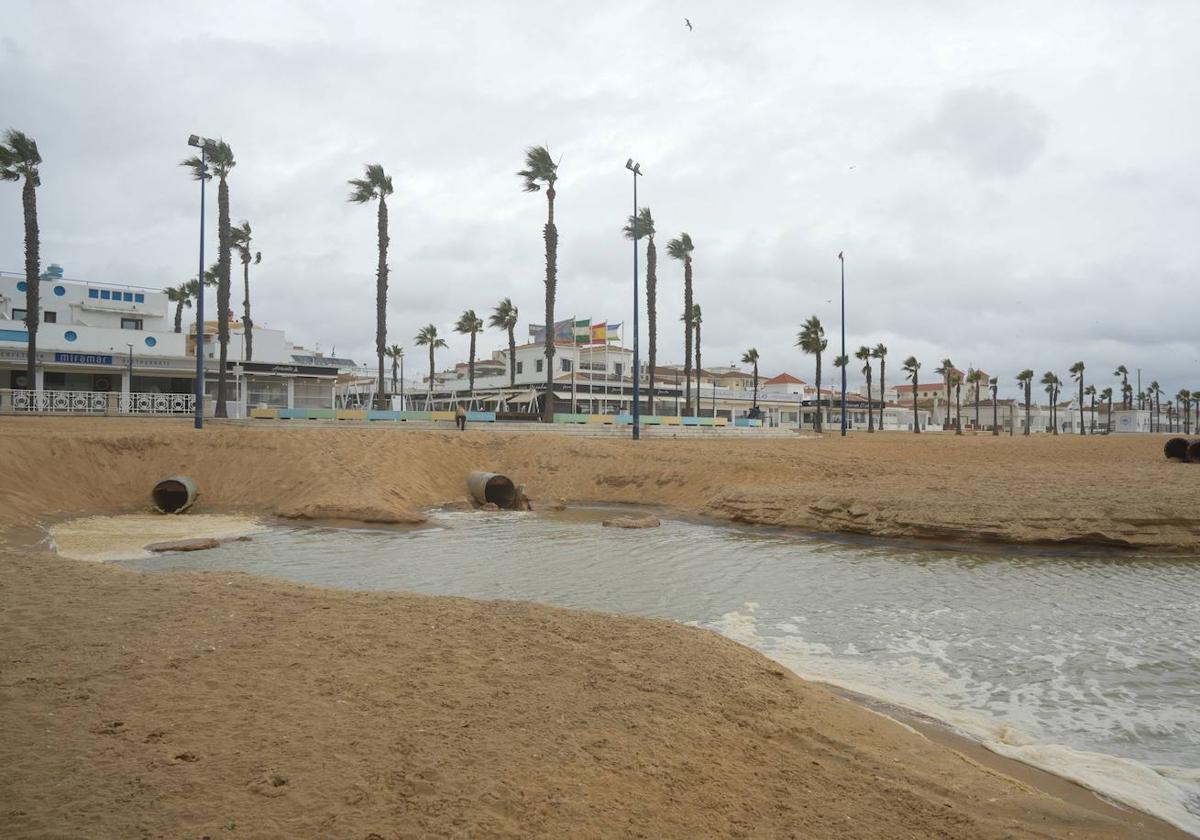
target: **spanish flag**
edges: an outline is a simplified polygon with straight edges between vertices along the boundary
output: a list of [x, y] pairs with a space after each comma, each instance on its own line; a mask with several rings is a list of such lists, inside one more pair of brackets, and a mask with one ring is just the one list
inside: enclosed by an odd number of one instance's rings
[[607, 322], [599, 322], [601, 323], [591, 325], [591, 342], [594, 344], [603, 344], [607, 342]]

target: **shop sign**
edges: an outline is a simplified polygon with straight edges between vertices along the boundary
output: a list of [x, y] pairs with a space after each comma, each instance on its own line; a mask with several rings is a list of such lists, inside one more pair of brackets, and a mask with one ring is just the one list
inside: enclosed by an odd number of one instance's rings
[[113, 356], [108, 355], [62, 352], [55, 352], [54, 357], [54, 362], [69, 364], [102, 365], [113, 365]]

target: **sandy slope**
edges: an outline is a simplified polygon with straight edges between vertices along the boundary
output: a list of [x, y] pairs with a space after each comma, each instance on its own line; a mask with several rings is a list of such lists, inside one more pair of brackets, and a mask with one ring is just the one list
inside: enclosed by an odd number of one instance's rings
[[[314, 589], [229, 574], [136, 574], [120, 568], [55, 559], [28, 550], [0, 547], [0, 836], [450, 837], [1175, 837], [1179, 834], [1137, 814], [1120, 819], [1048, 796], [799, 679], [758, 654], [711, 633], [664, 622], [557, 610], [535, 605]], [[197, 478], [203, 494], [198, 511], [289, 512], [309, 505], [370, 503], [404, 509], [460, 498], [467, 468], [498, 468], [525, 482], [534, 497], [654, 502], [759, 521], [910, 535], [983, 532], [1010, 539], [1102, 539], [1194, 550], [1199, 526], [1188, 505], [1200, 468], [1165, 463], [1152, 440], [1015, 440], [887, 437], [756, 442], [612, 440], [285, 427], [214, 428], [199, 435], [179, 421], [0, 420], [0, 524], [20, 526], [60, 514], [144, 509], [151, 479], [181, 472]]]

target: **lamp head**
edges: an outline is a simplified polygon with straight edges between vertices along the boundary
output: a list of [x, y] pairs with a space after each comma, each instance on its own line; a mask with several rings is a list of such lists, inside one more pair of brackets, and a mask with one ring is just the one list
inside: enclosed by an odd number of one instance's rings
[[633, 171], [633, 162], [631, 157], [629, 160], [628, 158], [626, 163], [625, 168], [631, 171]]

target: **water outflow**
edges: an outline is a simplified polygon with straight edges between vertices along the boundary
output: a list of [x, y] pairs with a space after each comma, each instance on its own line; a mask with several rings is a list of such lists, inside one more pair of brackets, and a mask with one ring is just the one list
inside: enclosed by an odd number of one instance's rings
[[1002, 753], [1036, 764], [1200, 834], [1200, 558], [1155, 558], [1117, 554], [977, 553], [830, 541], [786, 533], [664, 519], [662, 528], [630, 532], [598, 526], [608, 512], [433, 514], [435, 527], [405, 531], [282, 529], [203, 553], [129, 561], [133, 568], [229, 569], [331, 586], [526, 600], [679, 620], [711, 628], [760, 650], [803, 676], [821, 679], [936, 716]]

